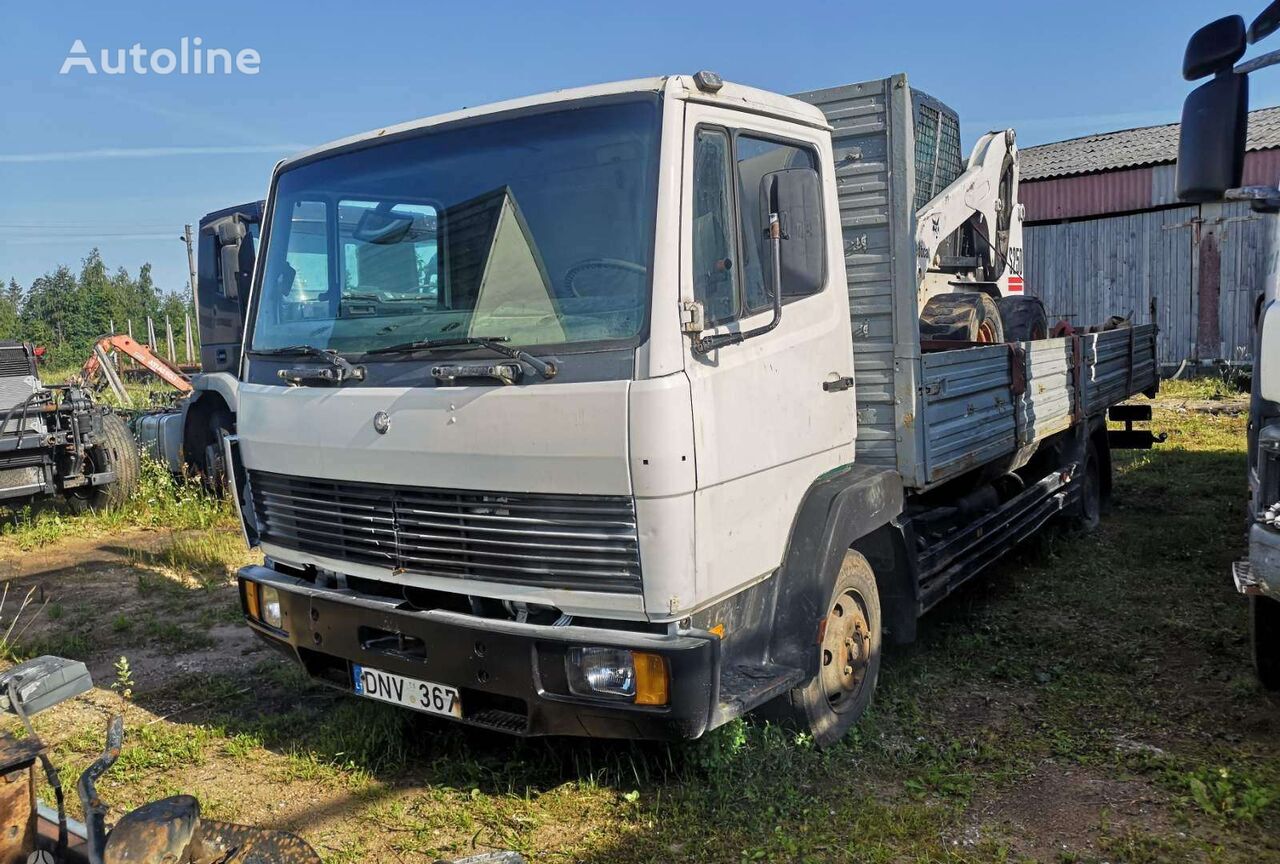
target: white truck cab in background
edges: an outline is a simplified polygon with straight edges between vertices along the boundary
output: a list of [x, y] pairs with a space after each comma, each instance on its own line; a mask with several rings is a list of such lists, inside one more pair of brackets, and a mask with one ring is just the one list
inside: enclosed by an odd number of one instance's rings
[[[1280, 28], [1280, 2], [1271, 3], [1247, 28], [1241, 15], [1228, 15], [1203, 27], [1190, 38], [1183, 58], [1183, 77], [1189, 81], [1210, 78], [1191, 92], [1184, 103], [1177, 169], [1177, 193], [1184, 201], [1248, 200], [1257, 212], [1280, 213], [1280, 188], [1274, 182], [1263, 186], [1242, 186], [1247, 135], [1249, 74], [1280, 62], [1280, 52], [1273, 51], [1237, 65], [1249, 45], [1261, 41]], [[1259, 679], [1268, 689], [1280, 689], [1280, 380], [1280, 263], [1280, 238], [1275, 235], [1277, 223], [1273, 218], [1265, 278], [1255, 302], [1256, 333], [1248, 431], [1248, 558], [1234, 563], [1231, 573], [1237, 590], [1248, 597], [1251, 651]]]

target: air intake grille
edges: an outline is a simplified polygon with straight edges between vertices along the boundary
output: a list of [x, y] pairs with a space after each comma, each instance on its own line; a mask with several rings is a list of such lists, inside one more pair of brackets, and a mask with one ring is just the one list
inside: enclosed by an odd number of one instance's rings
[[22, 345], [0, 347], [0, 378], [23, 377], [34, 375], [34, 371], [30, 357]]
[[314, 555], [396, 569], [419, 574], [544, 587], [639, 593], [641, 584], [634, 504], [630, 497], [492, 493], [301, 478], [252, 470], [248, 480], [262, 540]]

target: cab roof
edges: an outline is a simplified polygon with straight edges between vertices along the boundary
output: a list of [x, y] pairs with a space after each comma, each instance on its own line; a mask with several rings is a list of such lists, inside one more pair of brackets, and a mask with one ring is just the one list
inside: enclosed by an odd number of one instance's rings
[[486, 116], [537, 109], [550, 105], [631, 93], [661, 93], [670, 98], [686, 101], [717, 105], [775, 117], [821, 128], [829, 128], [825, 117], [818, 108], [795, 99], [768, 91], [727, 82], [716, 92], [706, 92], [696, 86], [693, 76], [676, 75], [635, 79], [552, 91], [431, 116], [384, 127], [333, 141], [286, 158], [277, 165], [277, 170], [324, 155], [364, 145], [381, 138], [392, 138], [416, 131]]

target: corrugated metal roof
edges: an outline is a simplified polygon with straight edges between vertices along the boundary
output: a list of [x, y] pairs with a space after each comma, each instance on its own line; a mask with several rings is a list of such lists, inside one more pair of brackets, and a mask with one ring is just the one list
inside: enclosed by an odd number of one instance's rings
[[[1180, 124], [1174, 123], [1093, 135], [1027, 148], [1020, 150], [1020, 179], [1026, 181], [1172, 162], [1176, 160]], [[1250, 111], [1247, 150], [1259, 150], [1280, 147], [1280, 106]]]

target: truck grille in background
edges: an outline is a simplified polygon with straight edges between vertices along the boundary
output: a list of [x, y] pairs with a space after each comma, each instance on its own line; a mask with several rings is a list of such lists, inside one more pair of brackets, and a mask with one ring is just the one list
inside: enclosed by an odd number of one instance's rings
[[530, 586], [640, 593], [641, 583], [634, 503], [630, 497], [606, 496], [493, 493], [302, 478], [250, 470], [249, 487], [262, 540], [315, 555], [434, 576], [453, 577]]
[[0, 377], [23, 377], [33, 375], [34, 371], [30, 358], [23, 347], [2, 347], [0, 351]]

